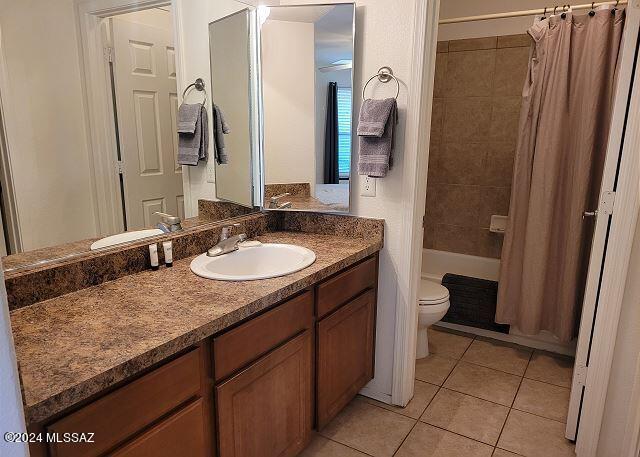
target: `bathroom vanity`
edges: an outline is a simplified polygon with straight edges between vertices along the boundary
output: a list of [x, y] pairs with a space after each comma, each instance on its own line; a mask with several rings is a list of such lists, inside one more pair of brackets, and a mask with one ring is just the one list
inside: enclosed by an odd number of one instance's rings
[[[17, 353], [23, 379], [25, 406], [29, 431], [57, 437], [76, 436], [79, 440], [92, 438], [92, 443], [31, 443], [31, 456], [193, 456], [295, 456], [309, 443], [313, 429], [322, 429], [373, 376], [378, 256], [382, 244], [381, 229], [377, 233], [355, 232], [348, 224], [374, 221], [342, 216], [322, 216], [325, 221], [335, 220], [340, 226], [328, 227], [321, 233], [304, 232], [314, 226], [313, 215], [292, 214], [298, 221], [279, 224], [286, 231], [266, 231], [251, 237], [261, 241], [294, 244], [313, 250], [318, 257], [310, 267], [290, 275], [258, 281], [214, 281], [196, 276], [189, 270], [190, 256], [176, 261], [171, 269], [148, 270], [11, 311]], [[276, 217], [275, 213], [247, 216], [251, 220]]]

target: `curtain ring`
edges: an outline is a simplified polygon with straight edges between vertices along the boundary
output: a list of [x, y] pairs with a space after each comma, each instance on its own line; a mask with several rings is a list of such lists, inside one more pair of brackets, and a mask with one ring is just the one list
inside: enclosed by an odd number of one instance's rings
[[616, 0], [616, 3], [614, 7], [612, 8], [611, 13], [612, 15], [616, 15], [615, 14], [617, 10], [617, 8], [619, 4], [619, 0]]
[[563, 5], [563, 12], [561, 13], [561, 17], [563, 20], [566, 19], [567, 15], [566, 16], [567, 7], [570, 5]]
[[556, 11], [558, 7], [559, 6], [554, 6], [553, 15], [556, 15]]
[[594, 8], [595, 2], [592, 2], [591, 7], [591, 9], [588, 14], [590, 17], [596, 16], [594, 15], [596, 14]]
[[546, 5], [544, 8], [543, 14], [540, 20], [542, 20], [546, 19], [547, 9]]

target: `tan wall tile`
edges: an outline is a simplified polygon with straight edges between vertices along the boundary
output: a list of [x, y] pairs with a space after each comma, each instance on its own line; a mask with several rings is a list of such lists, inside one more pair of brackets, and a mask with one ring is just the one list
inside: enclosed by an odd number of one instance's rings
[[465, 98], [447, 99], [445, 105], [445, 114], [443, 136], [443, 141], [448, 142], [478, 142], [487, 141], [490, 137], [492, 99], [488, 97], [479, 97], [477, 98]]
[[444, 119], [445, 107], [444, 99], [434, 99], [432, 104], [431, 121], [430, 139], [430, 143], [437, 143], [441, 141], [443, 124]]
[[498, 49], [496, 52], [496, 67], [494, 85], [494, 94], [497, 96], [521, 96], [528, 71], [529, 48], [525, 47], [510, 48]]
[[492, 49], [496, 48], [497, 44], [497, 37], [483, 37], [481, 38], [477, 38], [454, 40], [449, 41], [448, 51], [451, 52], [465, 51], [487, 49]]
[[497, 48], [522, 47], [529, 47], [532, 41], [531, 37], [526, 33], [522, 34], [497, 36]]
[[494, 187], [482, 186], [479, 191], [478, 224], [480, 228], [490, 228], [491, 215], [498, 215], [507, 216], [509, 211], [510, 195], [510, 187]]
[[481, 184], [486, 186], [507, 187], [511, 186], [513, 173], [513, 168], [515, 152], [515, 145], [512, 143], [488, 143], [486, 147], [487, 152], [483, 166], [483, 174]]
[[435, 249], [445, 251], [464, 254], [474, 255], [477, 249], [477, 229], [473, 227], [462, 227], [450, 225], [436, 224]]
[[433, 97], [438, 98], [444, 97], [445, 93], [446, 83], [446, 76], [448, 60], [448, 53], [437, 53], [435, 67], [434, 86]]
[[438, 184], [436, 187], [436, 198], [434, 204], [434, 218], [438, 223], [468, 227], [477, 227], [478, 221], [478, 214], [479, 200], [477, 187], [449, 184]]
[[441, 176], [441, 182], [449, 184], [460, 184], [475, 185], [480, 184], [484, 177], [483, 165], [485, 161], [486, 151], [486, 143], [447, 143], [442, 146], [441, 152], [439, 157], [438, 170]]
[[441, 53], [448, 52], [448, 41], [438, 41], [437, 44], [437, 53]]
[[473, 255], [481, 256], [482, 257], [495, 258], [499, 259], [501, 257], [502, 245], [504, 236], [503, 234], [490, 232], [488, 229], [478, 228], [476, 236], [476, 247]]
[[517, 140], [519, 123], [519, 118], [521, 103], [521, 97], [497, 97], [493, 99], [490, 127], [490, 137], [492, 141], [501, 142], [510, 142], [514, 144]]
[[446, 74], [446, 97], [485, 96], [490, 96], [492, 92], [495, 68], [496, 54], [496, 49], [489, 49], [487, 50], [481, 50], [449, 53]]

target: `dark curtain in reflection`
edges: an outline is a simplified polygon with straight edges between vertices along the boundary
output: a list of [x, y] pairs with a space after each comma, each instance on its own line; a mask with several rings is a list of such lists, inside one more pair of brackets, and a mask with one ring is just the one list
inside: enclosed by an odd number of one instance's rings
[[337, 94], [337, 82], [331, 82], [328, 85], [327, 96], [324, 153], [324, 184], [339, 184], [338, 150], [338, 117]]

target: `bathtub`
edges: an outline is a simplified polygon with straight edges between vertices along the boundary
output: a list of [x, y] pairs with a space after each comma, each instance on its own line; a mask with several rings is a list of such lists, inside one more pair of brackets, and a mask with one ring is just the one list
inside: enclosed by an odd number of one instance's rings
[[[450, 273], [494, 281], [498, 281], [500, 264], [500, 259], [488, 258], [429, 249], [423, 249], [421, 274], [423, 278], [441, 283], [443, 277], [446, 273]], [[544, 331], [537, 335], [526, 335], [520, 332], [515, 326], [511, 326], [509, 334], [505, 334], [463, 325], [449, 323], [440, 321], [435, 325], [487, 337], [562, 354], [569, 355], [575, 355], [575, 341], [567, 344], [561, 342], [551, 333]]]
[[439, 284], [446, 273], [450, 273], [494, 281], [498, 281], [500, 263], [499, 259], [488, 258], [428, 249], [424, 249], [422, 260], [422, 277], [439, 282]]

